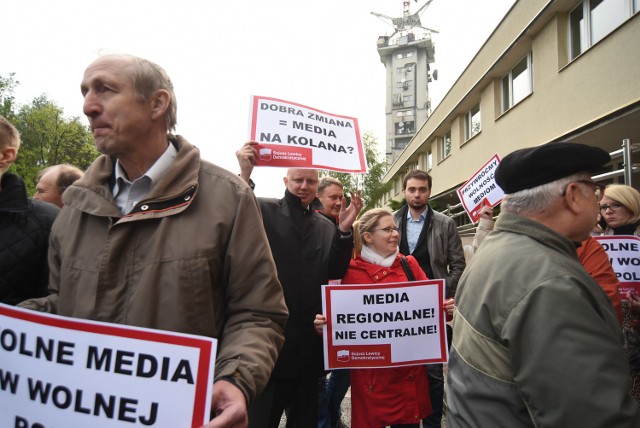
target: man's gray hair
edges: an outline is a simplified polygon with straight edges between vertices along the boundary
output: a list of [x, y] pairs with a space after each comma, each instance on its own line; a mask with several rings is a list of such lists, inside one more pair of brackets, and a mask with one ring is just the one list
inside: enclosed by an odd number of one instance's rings
[[557, 200], [562, 195], [566, 188], [570, 183], [585, 179], [591, 178], [587, 173], [577, 173], [539, 186], [505, 195], [500, 206], [501, 211], [519, 215], [534, 214], [540, 214]]
[[177, 102], [172, 81], [164, 69], [156, 63], [146, 59], [132, 55], [121, 53], [106, 53], [101, 55], [101, 58], [117, 58], [125, 60], [129, 62], [129, 69], [126, 70], [133, 83], [137, 96], [140, 101], [147, 101], [156, 91], [161, 89], [166, 90], [169, 94], [169, 101], [167, 110], [165, 114], [166, 128], [170, 132], [175, 129], [177, 122]]
[[320, 194], [323, 193], [326, 188], [332, 185], [336, 185], [340, 187], [342, 190], [344, 187], [343, 185], [338, 179], [328, 176], [321, 178], [316, 192]]

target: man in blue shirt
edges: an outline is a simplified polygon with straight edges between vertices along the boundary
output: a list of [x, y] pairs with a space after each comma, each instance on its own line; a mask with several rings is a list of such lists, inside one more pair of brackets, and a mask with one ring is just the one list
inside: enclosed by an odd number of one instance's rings
[[[398, 226], [401, 237], [399, 248], [402, 254], [414, 256], [429, 279], [444, 279], [446, 286], [446, 297], [454, 297], [458, 281], [465, 267], [465, 262], [463, 248], [456, 224], [450, 217], [432, 210], [428, 204], [432, 185], [432, 179], [428, 173], [420, 170], [412, 170], [407, 173], [403, 180], [403, 192], [407, 203], [393, 215]], [[444, 386], [441, 364], [429, 365], [429, 393], [431, 398], [433, 413], [423, 420], [423, 428], [441, 428], [443, 390]]]

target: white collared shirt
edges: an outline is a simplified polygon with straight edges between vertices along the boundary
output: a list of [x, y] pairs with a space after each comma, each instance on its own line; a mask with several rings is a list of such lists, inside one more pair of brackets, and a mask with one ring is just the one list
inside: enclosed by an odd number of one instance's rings
[[170, 166], [177, 155], [177, 151], [173, 144], [169, 143], [167, 148], [164, 152], [149, 169], [145, 174], [132, 182], [127, 179], [124, 171], [118, 159], [115, 166], [115, 183], [112, 189], [115, 201], [120, 210], [124, 214], [128, 214], [151, 190], [154, 184]]

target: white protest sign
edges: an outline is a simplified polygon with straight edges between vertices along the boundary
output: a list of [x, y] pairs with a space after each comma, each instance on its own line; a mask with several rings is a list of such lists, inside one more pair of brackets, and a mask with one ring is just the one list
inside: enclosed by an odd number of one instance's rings
[[326, 369], [389, 367], [447, 362], [448, 352], [445, 323], [443, 313], [444, 279], [396, 283], [353, 285], [323, 285], [323, 312], [327, 319], [324, 335], [324, 360]]
[[496, 154], [475, 173], [467, 182], [457, 189], [458, 196], [465, 210], [473, 223], [477, 223], [480, 217], [479, 212], [483, 205], [488, 205], [493, 207], [500, 203], [504, 195], [502, 190], [495, 181], [495, 171], [500, 162], [498, 155]]
[[633, 290], [640, 295], [640, 237], [629, 235], [616, 235], [614, 236], [600, 236], [594, 237], [602, 246], [608, 255], [612, 266], [620, 283], [619, 292], [621, 298], [626, 299], [627, 292]]
[[66, 318], [0, 305], [0, 427], [38, 428], [57, 427], [71, 428], [148, 427], [169, 428], [202, 426], [209, 418], [211, 394], [217, 341], [210, 338]]
[[252, 96], [249, 139], [260, 142], [257, 148], [259, 155], [255, 166], [269, 166], [303, 168], [322, 168], [341, 172], [360, 173], [367, 172], [366, 158], [357, 119], [329, 113], [299, 104], [274, 98], [261, 96]]

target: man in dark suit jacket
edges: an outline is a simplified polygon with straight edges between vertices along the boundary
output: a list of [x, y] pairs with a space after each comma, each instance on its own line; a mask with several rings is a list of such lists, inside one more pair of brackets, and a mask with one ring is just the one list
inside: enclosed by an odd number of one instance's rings
[[[407, 173], [403, 180], [403, 192], [407, 203], [393, 215], [398, 226], [401, 237], [399, 248], [402, 254], [414, 256], [429, 279], [444, 279], [446, 284], [446, 297], [453, 297], [459, 280], [465, 267], [465, 259], [461, 240], [455, 223], [450, 217], [434, 211], [429, 207], [428, 203], [431, 191], [432, 179], [426, 172], [419, 170], [414, 170]], [[433, 413], [423, 420], [423, 427], [428, 428], [436, 427], [440, 428], [442, 415], [443, 385], [442, 364], [429, 365], [429, 387]]]

